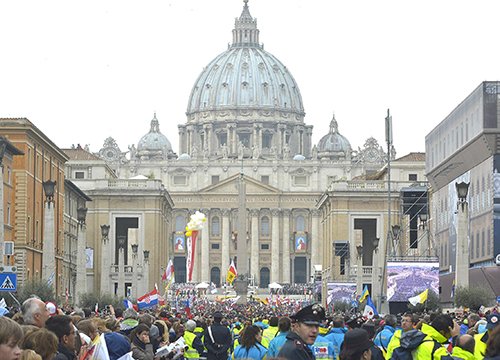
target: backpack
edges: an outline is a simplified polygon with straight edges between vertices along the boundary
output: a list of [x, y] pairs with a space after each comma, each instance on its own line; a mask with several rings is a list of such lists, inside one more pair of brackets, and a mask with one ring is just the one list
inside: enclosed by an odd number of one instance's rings
[[430, 340], [423, 340], [428, 336], [422, 332], [418, 330], [412, 330], [402, 334], [400, 342], [400, 346], [393, 351], [390, 360], [413, 360], [412, 351], [414, 350], [424, 342], [428, 342], [433, 341], [434, 345], [431, 355], [431, 359], [428, 360], [433, 360], [434, 352], [442, 345], [434, 339]]

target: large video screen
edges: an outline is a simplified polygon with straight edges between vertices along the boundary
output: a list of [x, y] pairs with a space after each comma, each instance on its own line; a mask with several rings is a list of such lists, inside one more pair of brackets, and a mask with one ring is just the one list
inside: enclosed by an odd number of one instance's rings
[[351, 303], [351, 301], [355, 299], [356, 289], [356, 283], [328, 283], [328, 292], [327, 303], [330, 305], [337, 301]]
[[409, 298], [415, 296], [416, 293], [420, 293], [426, 290], [433, 291], [437, 294], [439, 293], [439, 262], [387, 262], [387, 297], [389, 302], [407, 302]]

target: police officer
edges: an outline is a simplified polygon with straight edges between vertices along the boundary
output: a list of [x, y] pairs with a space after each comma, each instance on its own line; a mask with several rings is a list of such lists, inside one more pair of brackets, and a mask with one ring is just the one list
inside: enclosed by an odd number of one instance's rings
[[213, 315], [214, 321], [213, 325], [207, 328], [204, 337], [204, 345], [208, 352], [207, 359], [210, 360], [226, 360], [228, 357], [228, 350], [230, 349], [232, 342], [232, 337], [230, 332], [228, 328], [220, 324], [223, 317], [220, 312], [215, 312]]
[[279, 352], [277, 357], [293, 360], [314, 360], [316, 359], [312, 351], [308, 345], [313, 345], [319, 333], [319, 327], [325, 318], [325, 311], [319, 304], [313, 304], [302, 309], [292, 316], [291, 317], [293, 324], [292, 330], [286, 336], [287, 340]]

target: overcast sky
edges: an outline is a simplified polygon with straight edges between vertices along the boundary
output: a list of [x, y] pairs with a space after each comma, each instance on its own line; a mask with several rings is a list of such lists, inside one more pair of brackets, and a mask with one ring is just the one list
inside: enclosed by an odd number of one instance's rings
[[[123, 152], [149, 131], [150, 122], [156, 110], [161, 130], [171, 141], [174, 151], [178, 151], [177, 125], [186, 122], [185, 112], [191, 88], [203, 68], [215, 57], [226, 50], [231, 41], [235, 18], [242, 14], [242, 0], [72, 1], [0, 1], [0, 117], [27, 117], [62, 149], [75, 144], [89, 144], [91, 151], [98, 152], [107, 136], [113, 136]], [[398, 157], [414, 151], [425, 151], [425, 136], [484, 80], [500, 80], [500, 47], [498, 43], [498, 18], [500, 1], [419, 1], [249, 0], [251, 15], [257, 18], [264, 49], [277, 57], [290, 71], [299, 85], [306, 113], [305, 123], [314, 125], [313, 142], [317, 143], [328, 131], [330, 120], [335, 112], [340, 132], [350, 140], [353, 149], [362, 148], [366, 140], [373, 135], [385, 149], [384, 119], [389, 108], [393, 116], [394, 142]]]

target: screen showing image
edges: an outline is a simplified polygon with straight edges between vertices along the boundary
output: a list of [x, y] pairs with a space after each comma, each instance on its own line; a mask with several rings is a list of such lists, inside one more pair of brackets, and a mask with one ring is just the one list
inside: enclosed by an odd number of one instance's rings
[[328, 283], [328, 294], [327, 301], [328, 305], [332, 304], [337, 301], [349, 303], [355, 298], [356, 290], [356, 283]]
[[436, 294], [439, 293], [439, 262], [387, 262], [387, 297], [389, 302], [407, 302], [409, 298], [414, 296], [428, 289]]

